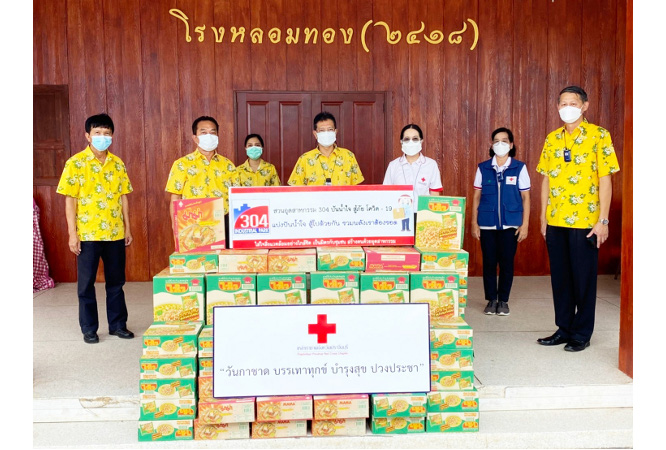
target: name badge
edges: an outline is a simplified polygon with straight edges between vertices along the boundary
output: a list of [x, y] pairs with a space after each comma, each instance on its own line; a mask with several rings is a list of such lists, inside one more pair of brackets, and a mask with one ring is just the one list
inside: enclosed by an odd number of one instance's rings
[[506, 178], [506, 184], [509, 185], [516, 185], [517, 181], [517, 176], [510, 176]]

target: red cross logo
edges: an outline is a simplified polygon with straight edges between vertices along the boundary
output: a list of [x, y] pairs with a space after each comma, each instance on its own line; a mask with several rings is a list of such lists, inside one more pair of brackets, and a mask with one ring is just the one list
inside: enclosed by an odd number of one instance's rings
[[327, 314], [317, 314], [317, 324], [308, 324], [308, 334], [317, 334], [317, 343], [322, 344], [327, 343], [327, 338], [328, 334], [336, 334], [336, 324], [327, 324]]
[[426, 181], [425, 177], [422, 177], [421, 181], [424, 182]]

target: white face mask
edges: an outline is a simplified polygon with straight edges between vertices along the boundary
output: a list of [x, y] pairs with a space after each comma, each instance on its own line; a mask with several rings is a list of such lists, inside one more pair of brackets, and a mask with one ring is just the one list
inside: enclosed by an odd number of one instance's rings
[[575, 122], [579, 119], [582, 114], [582, 109], [572, 106], [566, 106], [558, 110], [559, 114], [562, 121], [569, 124]]
[[422, 148], [422, 141], [415, 142], [411, 141], [407, 142], [402, 142], [401, 140], [401, 148], [403, 153], [408, 156], [413, 156], [421, 152]]
[[317, 142], [321, 145], [325, 147], [328, 147], [334, 144], [336, 140], [336, 135], [335, 131], [326, 131], [324, 132], [318, 132], [317, 135]]
[[198, 146], [201, 149], [205, 151], [211, 151], [215, 150], [218, 146], [219, 139], [217, 135], [207, 134], [203, 134], [198, 136], [199, 143]]
[[497, 142], [493, 144], [492, 148], [494, 152], [497, 156], [505, 156], [510, 150], [510, 146], [508, 143], [502, 142]]

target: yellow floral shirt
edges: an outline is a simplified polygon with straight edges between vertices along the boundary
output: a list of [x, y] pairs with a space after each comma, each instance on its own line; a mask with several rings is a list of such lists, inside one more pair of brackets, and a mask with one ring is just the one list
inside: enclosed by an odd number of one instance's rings
[[108, 151], [104, 164], [100, 163], [88, 145], [86, 149], [74, 155], [66, 161], [56, 192], [77, 199], [76, 221], [78, 238], [82, 241], [110, 241], [124, 239], [124, 222], [121, 197], [133, 191], [124, 164], [121, 159]]
[[[549, 177], [549, 195], [546, 215], [548, 225], [575, 228], [592, 228], [599, 220], [599, 178], [618, 172], [620, 168], [609, 133], [605, 128], [584, 121], [570, 135], [562, 127], [550, 133], [547, 137], [536, 169], [538, 173]], [[571, 151], [571, 162], [564, 162], [564, 151], [568, 147]]]
[[169, 175], [165, 191], [175, 194], [182, 195], [183, 199], [220, 197], [224, 199], [225, 214], [228, 210], [229, 186], [239, 186], [240, 182], [236, 168], [230, 160], [215, 152], [210, 161], [199, 151], [195, 151], [175, 161]]
[[249, 160], [247, 160], [236, 168], [239, 174], [240, 182], [240, 186], [280, 186], [280, 180], [274, 165], [265, 161], [262, 159], [256, 172], [252, 170], [249, 164]]
[[361, 183], [364, 179], [355, 157], [351, 151], [337, 146], [328, 157], [325, 157], [318, 148], [309, 151], [299, 157], [290, 177], [288, 181], [288, 185], [325, 185], [327, 178], [331, 178], [331, 185], [356, 185]]

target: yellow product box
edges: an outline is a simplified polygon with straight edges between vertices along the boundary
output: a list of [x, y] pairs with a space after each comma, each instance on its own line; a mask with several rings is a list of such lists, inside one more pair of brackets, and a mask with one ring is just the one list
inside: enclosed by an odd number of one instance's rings
[[426, 421], [426, 432], [478, 432], [479, 428], [479, 412], [439, 412], [437, 413], [428, 413]]
[[372, 410], [371, 414], [373, 418], [398, 417], [425, 417], [426, 409], [427, 397], [425, 393], [405, 393], [403, 394], [372, 394], [371, 397]]
[[314, 419], [318, 420], [333, 419], [360, 418], [365, 418], [369, 417], [369, 398], [368, 394], [342, 394], [338, 395], [316, 395], [313, 397], [314, 407]]
[[408, 272], [385, 273], [372, 273], [362, 272], [360, 275], [360, 303], [409, 303], [409, 278], [410, 276]]
[[213, 398], [213, 380], [212, 373], [205, 375], [199, 375], [197, 379], [198, 389], [198, 398], [201, 402], [202, 399]]
[[192, 378], [184, 378], [182, 379], [148, 379], [140, 380], [140, 399], [154, 399], [158, 400], [167, 399], [196, 399], [196, 392], [195, 380]]
[[189, 440], [193, 440], [193, 420], [153, 420], [149, 421], [138, 421], [138, 441], [166, 441]]
[[182, 199], [173, 201], [174, 211], [174, 230], [176, 253], [186, 253], [208, 251], [225, 248], [225, 207], [223, 198], [194, 198], [192, 199]]
[[205, 424], [236, 423], [243, 422], [247, 423], [255, 421], [255, 397], [249, 397], [247, 398], [212, 398], [200, 399], [198, 403], [198, 419], [200, 423]]
[[195, 321], [191, 322], [179, 321], [174, 322], [154, 323], [146, 330], [143, 336], [143, 354], [149, 356], [197, 356], [197, 338], [202, 326], [202, 322]]
[[454, 272], [467, 275], [469, 267], [469, 253], [464, 250], [444, 250], [425, 247], [417, 247], [421, 254], [421, 271], [443, 271]]
[[217, 440], [240, 439], [250, 439], [250, 423], [231, 423], [209, 424], [201, 422], [200, 419], [194, 419], [194, 440]]
[[151, 357], [143, 354], [140, 359], [140, 379], [167, 379], [196, 378], [197, 366], [196, 357], [181, 357], [165, 356]]
[[364, 436], [366, 433], [366, 418], [348, 418], [344, 419], [334, 419], [312, 420], [312, 436]]
[[307, 436], [308, 420], [278, 420], [271, 422], [253, 422], [251, 427], [252, 435], [251, 434], [252, 439], [276, 438], [299, 437]]
[[245, 273], [247, 274], [210, 274], [206, 275], [206, 324], [210, 325], [213, 324], [213, 308], [217, 306], [235, 306], [256, 305], [256, 274]]
[[466, 198], [462, 197], [428, 196], [419, 196], [418, 200], [415, 238], [415, 247], [420, 248], [425, 248], [441, 250], [461, 250], [463, 246]]
[[213, 376], [213, 357], [209, 358], [198, 358], [198, 370], [199, 376], [205, 376], [203, 377]]
[[280, 396], [256, 397], [256, 406], [257, 410], [256, 419], [257, 422], [284, 420], [291, 420], [295, 421], [302, 420], [311, 420], [313, 417], [313, 400], [311, 395], [304, 395], [300, 396]]
[[359, 303], [359, 272], [352, 271], [348, 272], [338, 271], [319, 271], [310, 273], [310, 304], [354, 304]]
[[192, 398], [184, 399], [168, 399], [140, 398], [140, 416], [139, 420], [163, 420], [186, 419], [194, 419], [196, 416], [196, 399]]
[[365, 253], [362, 247], [332, 247], [316, 247], [317, 257], [317, 270], [322, 271], [365, 271]]
[[438, 412], [479, 412], [479, 397], [476, 388], [471, 390], [461, 391], [432, 391], [426, 394], [428, 398], [427, 405], [427, 413]]
[[459, 277], [456, 273], [436, 272], [412, 272], [410, 275], [410, 303], [427, 303], [430, 305], [429, 314], [431, 322], [436, 319], [441, 318], [450, 318], [458, 315], [459, 287]]
[[461, 370], [439, 371], [435, 371], [431, 370], [431, 391], [443, 391], [452, 390], [456, 391], [461, 390], [470, 390], [474, 389], [474, 374], [473, 370]]
[[391, 418], [372, 418], [371, 423], [371, 430], [373, 434], [402, 434], [421, 433], [425, 432], [425, 417], [393, 417]]
[[421, 256], [418, 250], [411, 247], [397, 247], [364, 247], [366, 258], [366, 272], [385, 272], [408, 271], [418, 271], [420, 267], [420, 262]]
[[170, 274], [168, 267], [153, 277], [153, 318], [155, 322], [180, 321], [203, 321], [205, 308], [205, 278], [203, 274]]
[[442, 319], [431, 321], [430, 338], [430, 349], [446, 348], [455, 349], [473, 349], [473, 330], [465, 321], [462, 317], [454, 317], [447, 319]]
[[306, 273], [301, 273], [277, 274], [268, 273], [270, 274], [257, 274], [257, 305], [264, 305], [307, 304]]
[[317, 270], [317, 257], [315, 248], [306, 248], [302, 249], [270, 249], [268, 253], [268, 273], [291, 273], [312, 272]]
[[218, 273], [264, 273], [268, 272], [268, 249], [227, 249], [219, 251]]
[[200, 358], [213, 358], [213, 325], [204, 325], [201, 330], [198, 337], [198, 350], [197, 356]]
[[435, 371], [458, 370], [473, 370], [473, 350], [444, 348], [438, 348], [440, 349], [431, 350], [431, 370]]
[[169, 269], [171, 274], [194, 273], [213, 273], [218, 271], [218, 261], [219, 257], [217, 252], [206, 252], [204, 253], [174, 253], [169, 256]]

